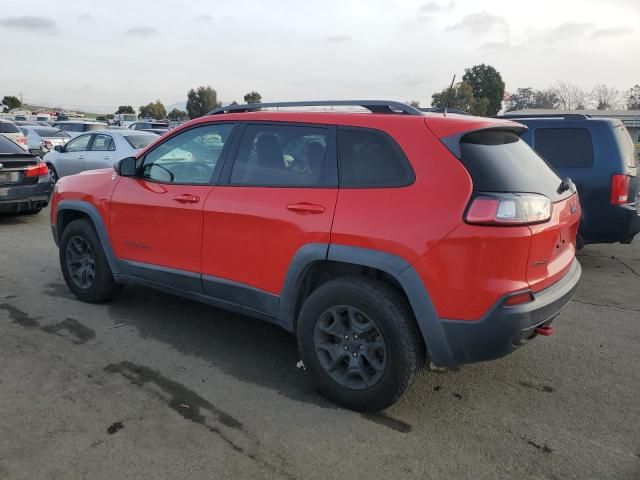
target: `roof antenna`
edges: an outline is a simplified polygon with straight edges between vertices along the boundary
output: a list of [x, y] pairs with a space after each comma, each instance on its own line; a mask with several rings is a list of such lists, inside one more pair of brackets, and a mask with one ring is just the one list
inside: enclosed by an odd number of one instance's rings
[[447, 110], [449, 103], [453, 87], [455, 81], [456, 75], [454, 74], [450, 87], [448, 91], [443, 111], [443, 114], [446, 118], [447, 112]]

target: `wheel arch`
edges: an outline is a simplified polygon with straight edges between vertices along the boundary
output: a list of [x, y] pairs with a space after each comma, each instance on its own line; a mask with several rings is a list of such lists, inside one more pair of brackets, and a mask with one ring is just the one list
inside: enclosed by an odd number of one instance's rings
[[115, 274], [120, 273], [121, 269], [118, 261], [113, 251], [106, 227], [103, 220], [95, 206], [85, 201], [77, 200], [62, 200], [57, 204], [56, 211], [56, 225], [52, 226], [54, 238], [58, 246], [65, 228], [73, 221], [79, 219], [87, 219], [93, 226], [98, 236], [111, 270]]
[[280, 321], [283, 327], [291, 331], [296, 331], [297, 319], [304, 300], [319, 286], [328, 281], [341, 276], [357, 274], [378, 278], [394, 287], [407, 301], [411, 309], [430, 357], [438, 365], [449, 365], [454, 362], [441, 324], [427, 290], [415, 269], [405, 260], [395, 255], [371, 249], [340, 245], [310, 244], [301, 248], [293, 258], [280, 299], [279, 312]]

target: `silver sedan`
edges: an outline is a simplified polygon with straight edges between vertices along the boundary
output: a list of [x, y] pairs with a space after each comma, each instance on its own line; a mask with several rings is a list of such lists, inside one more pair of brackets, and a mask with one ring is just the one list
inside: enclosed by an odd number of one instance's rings
[[51, 180], [54, 184], [60, 178], [87, 170], [107, 168], [123, 158], [135, 155], [140, 150], [159, 138], [157, 134], [132, 130], [101, 130], [79, 135], [62, 146], [56, 145], [54, 150], [46, 154], [43, 159], [49, 168]]

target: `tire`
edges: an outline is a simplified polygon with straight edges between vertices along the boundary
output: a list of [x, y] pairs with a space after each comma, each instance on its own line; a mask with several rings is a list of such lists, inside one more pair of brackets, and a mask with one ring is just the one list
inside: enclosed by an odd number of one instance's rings
[[52, 185], [55, 185], [59, 179], [58, 175], [56, 170], [51, 164], [47, 163], [47, 166], [49, 170], [50, 177], [50, 181]]
[[[319, 387], [321, 393], [334, 402], [349, 409], [364, 412], [378, 411], [387, 408], [398, 400], [414, 380], [416, 374], [425, 361], [425, 350], [412, 313], [404, 298], [391, 286], [381, 281], [362, 277], [343, 277], [325, 283], [313, 291], [302, 307], [297, 328], [297, 338], [300, 355], [305, 366]], [[348, 373], [352, 366], [360, 365], [360, 371]], [[373, 328], [364, 332], [373, 323]]]
[[66, 283], [70, 291], [80, 300], [91, 303], [98, 303], [111, 300], [123, 287], [115, 282], [99, 239], [92, 224], [88, 220], [79, 219], [71, 222], [63, 230], [60, 242], [59, 257], [62, 272]]

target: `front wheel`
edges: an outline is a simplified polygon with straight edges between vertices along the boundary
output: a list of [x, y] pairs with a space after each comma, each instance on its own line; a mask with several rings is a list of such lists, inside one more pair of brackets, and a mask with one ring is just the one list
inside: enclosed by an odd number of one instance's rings
[[363, 277], [344, 277], [325, 283], [313, 292], [302, 307], [297, 330], [298, 345], [303, 362], [325, 396], [339, 404], [356, 411], [377, 411], [388, 407], [397, 401], [412, 382], [418, 370], [424, 363], [424, 347], [412, 314], [404, 298], [391, 286], [383, 282]]
[[122, 286], [115, 282], [99, 239], [92, 225], [86, 219], [78, 219], [70, 223], [64, 230], [60, 241], [59, 256], [62, 273], [66, 283], [71, 292], [79, 299], [86, 302], [95, 303], [102, 302], [112, 299], [120, 290]]

